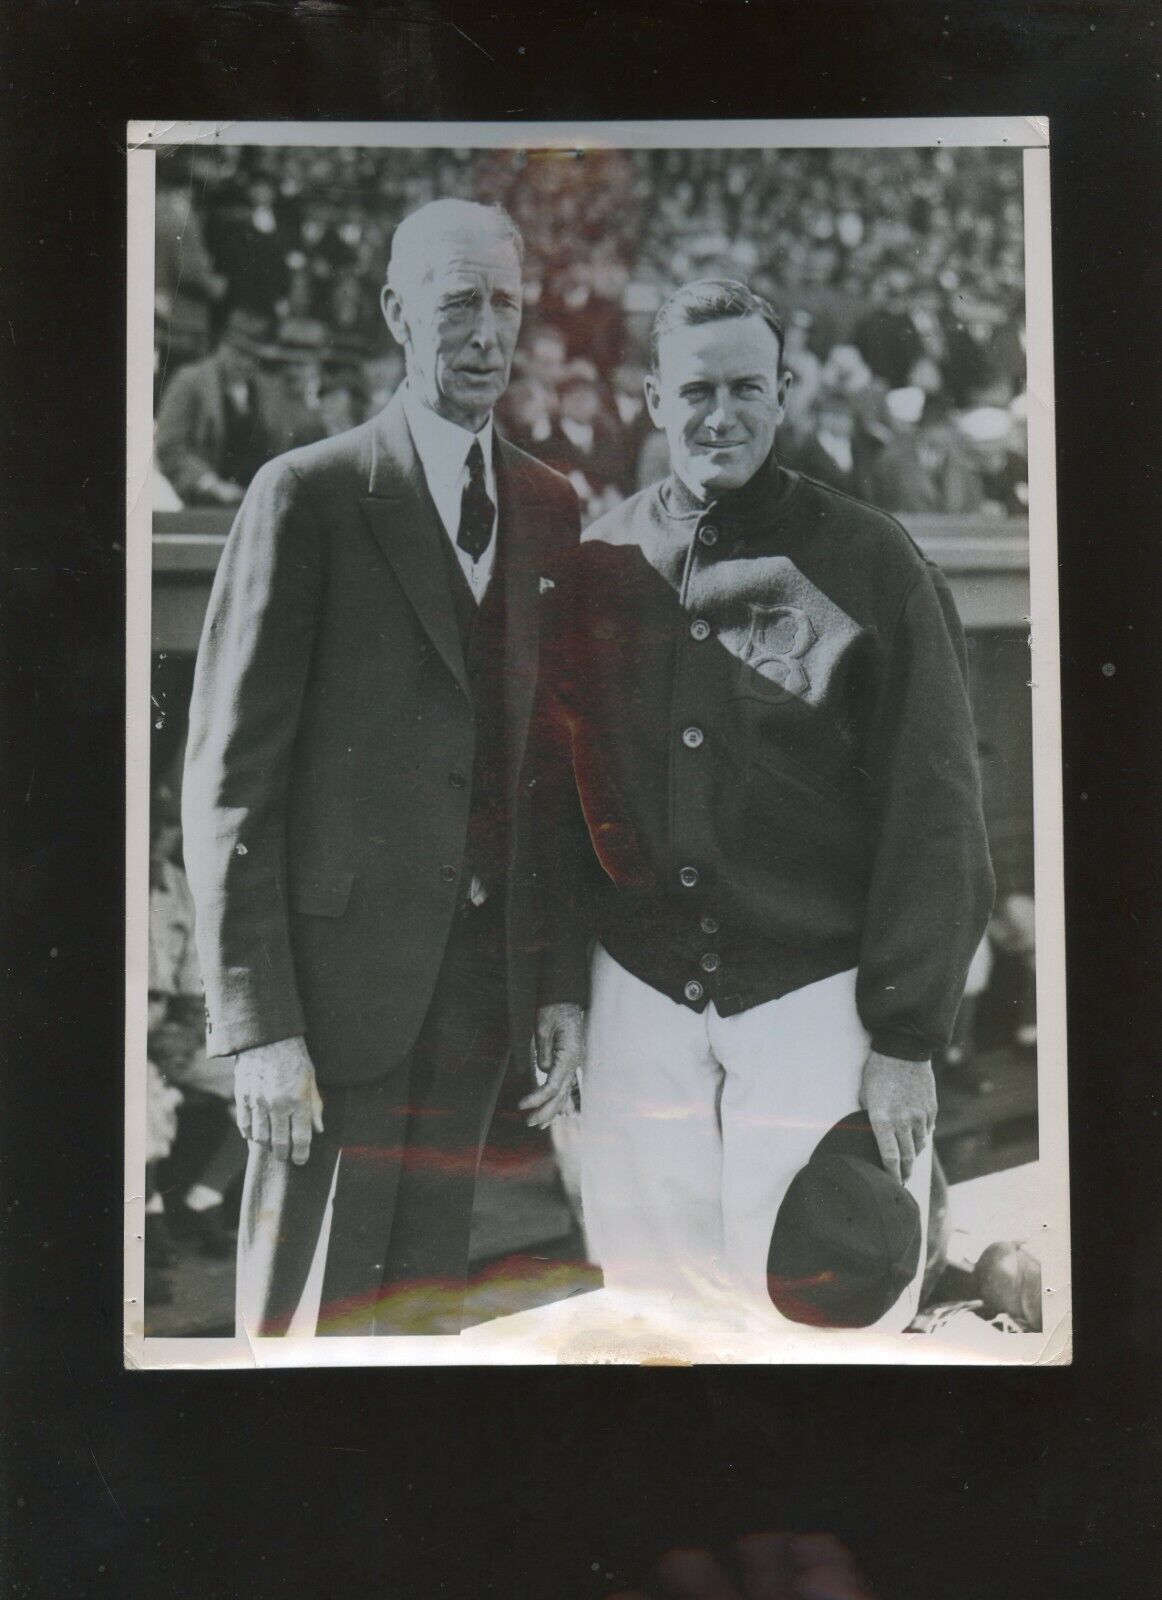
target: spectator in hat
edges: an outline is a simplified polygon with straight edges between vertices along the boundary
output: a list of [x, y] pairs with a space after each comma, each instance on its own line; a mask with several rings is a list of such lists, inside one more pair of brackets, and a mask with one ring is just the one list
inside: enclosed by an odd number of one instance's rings
[[[826, 1132], [864, 1106], [886, 1180], [907, 1186], [925, 1225], [936, 1101], [931, 1056], [948, 1038], [992, 898], [963, 636], [947, 583], [890, 516], [781, 467], [775, 448], [791, 377], [782, 366], [782, 325], [769, 304], [740, 282], [705, 280], [676, 291], [658, 313], [647, 393], [652, 420], [668, 437], [672, 473], [598, 521], [556, 571], [545, 597], [540, 711], [532, 766], [549, 977], [572, 995], [590, 981], [581, 1101], [584, 1201], [588, 1239], [612, 1289], [709, 1300], [728, 1293], [768, 1318], [767, 1254], [782, 1199]], [[925, 1257], [922, 1242], [907, 1275], [878, 1324], [901, 1330], [914, 1314]], [[547, 1090], [562, 1105], [571, 1090], [572, 1061], [562, 1061]], [[583, 962], [578, 931], [594, 940]]]
[[841, 392], [826, 390], [821, 392], [806, 420], [806, 431], [792, 437], [780, 454], [786, 465], [842, 492], [855, 495], [864, 487], [856, 452], [857, 421], [851, 402]]
[[814, 320], [810, 312], [800, 309], [792, 313], [787, 323], [787, 349], [785, 363], [794, 378], [788, 395], [786, 429], [789, 435], [806, 438], [811, 435], [815, 408], [822, 386], [822, 362], [809, 344]]
[[[606, 371], [622, 357], [624, 330], [620, 303], [597, 291], [594, 281], [596, 275], [587, 261], [574, 262], [550, 279], [541, 307], [543, 315], [564, 332], [568, 357], [575, 359], [588, 359]], [[607, 274], [612, 292], [619, 297], [624, 286], [611, 274]]]
[[206, 239], [217, 270], [228, 282], [225, 304], [265, 318], [272, 317], [289, 286], [291, 274], [289, 259], [298, 244], [300, 231], [295, 213], [280, 198], [278, 186], [268, 173], [253, 170], [256, 152], [247, 151], [249, 170], [241, 170], [218, 186], [207, 212]]
[[544, 324], [533, 331], [519, 362], [519, 369], [526, 376], [555, 394], [566, 370], [567, 349], [565, 336], [558, 327], [548, 324]]
[[271, 453], [263, 419], [257, 379], [268, 323], [251, 312], [236, 309], [229, 316], [219, 345], [210, 356], [181, 368], [163, 390], [157, 416], [155, 449], [160, 469], [184, 504], [236, 506], [254, 474]]
[[820, 372], [820, 390], [832, 394], [850, 404], [854, 418], [853, 451], [857, 475], [864, 493], [868, 493], [874, 463], [891, 434], [891, 421], [886, 404], [887, 386], [875, 376], [855, 345], [842, 343], [830, 349]]
[[557, 404], [556, 392], [539, 379], [530, 375], [515, 380], [503, 400], [503, 415], [507, 431], [513, 442], [538, 457], [553, 435]]
[[326, 432], [319, 402], [322, 367], [328, 344], [327, 331], [322, 323], [313, 318], [286, 320], [279, 328], [277, 338], [267, 349], [257, 383], [259, 412], [266, 459], [292, 448], [312, 443], [324, 437]]
[[549, 437], [536, 451], [540, 458], [570, 480], [582, 504], [583, 522], [589, 522], [607, 508], [610, 490], [620, 499], [619, 476], [624, 464], [617, 432], [604, 413], [596, 368], [588, 361], [577, 360], [568, 365], [559, 384], [557, 410]]
[[927, 416], [925, 392], [916, 384], [888, 392], [886, 404], [891, 423], [891, 436], [877, 458], [871, 472], [870, 499], [890, 512], [923, 514], [966, 513], [978, 510], [983, 497], [980, 477], [951, 420], [936, 407], [936, 415]]
[[893, 268], [873, 283], [872, 308], [855, 330], [854, 341], [874, 373], [892, 387], [904, 386], [915, 363], [924, 352], [924, 343], [913, 319], [910, 302], [912, 279], [907, 269]]
[[1023, 516], [1028, 512], [1028, 479], [1027, 446], [1023, 414], [1011, 407], [981, 406], [959, 416], [957, 430], [965, 452], [973, 463], [981, 484], [981, 509], [996, 515]]
[[652, 323], [663, 297], [655, 283], [641, 277], [632, 279], [626, 286], [622, 299], [623, 336], [623, 359], [641, 361], [647, 360]]
[[647, 410], [644, 393], [645, 368], [638, 362], [628, 361], [617, 364], [611, 375], [612, 399], [615, 415], [613, 420], [617, 435], [616, 454], [618, 458], [615, 480], [624, 497], [634, 493], [641, 485], [638, 476], [638, 468], [643, 444], [654, 432]]
[[379, 328], [374, 296], [367, 292], [367, 286], [352, 265], [336, 272], [325, 296], [323, 316], [332, 333], [335, 342], [344, 344], [349, 350], [369, 348], [378, 335]]

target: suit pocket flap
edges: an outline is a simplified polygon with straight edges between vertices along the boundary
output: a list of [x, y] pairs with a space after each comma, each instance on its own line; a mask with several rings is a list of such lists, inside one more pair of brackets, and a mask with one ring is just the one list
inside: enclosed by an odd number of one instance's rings
[[291, 886], [290, 901], [293, 910], [304, 914], [328, 917], [341, 917], [346, 910], [356, 873], [349, 870], [332, 871], [310, 871], [297, 874]]

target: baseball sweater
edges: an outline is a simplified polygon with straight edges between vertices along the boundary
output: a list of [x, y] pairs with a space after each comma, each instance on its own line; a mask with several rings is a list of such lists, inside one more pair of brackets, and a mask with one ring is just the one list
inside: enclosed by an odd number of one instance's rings
[[744, 488], [703, 505], [674, 477], [641, 492], [595, 523], [545, 586], [541, 679], [530, 782], [536, 797], [536, 862], [547, 937], [541, 1000], [585, 998], [584, 935], [596, 938], [629, 971], [680, 1004], [730, 1015], [855, 966], [859, 1012], [875, 1049], [892, 1056], [923, 1061], [951, 1035], [968, 967], [991, 910], [994, 885], [984, 829], [963, 635], [946, 581], [892, 517], [781, 466], [772, 457]]

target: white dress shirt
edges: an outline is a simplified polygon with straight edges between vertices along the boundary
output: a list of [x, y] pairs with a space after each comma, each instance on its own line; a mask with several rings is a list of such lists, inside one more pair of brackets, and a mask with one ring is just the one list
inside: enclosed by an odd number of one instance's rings
[[[497, 494], [493, 461], [493, 424], [491, 414], [479, 432], [474, 433], [438, 415], [418, 400], [405, 381], [402, 387], [402, 401], [410, 432], [437, 512], [477, 603], [482, 601], [493, 571], [497, 545]], [[476, 562], [457, 544], [463, 492], [469, 480], [467, 457], [474, 441], [479, 441], [483, 456], [486, 489], [494, 507], [493, 525], [489, 543]]]

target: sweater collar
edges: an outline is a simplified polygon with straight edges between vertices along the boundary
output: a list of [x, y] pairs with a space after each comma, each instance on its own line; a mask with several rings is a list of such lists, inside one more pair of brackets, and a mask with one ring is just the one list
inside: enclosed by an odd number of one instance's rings
[[670, 518], [683, 519], [714, 515], [715, 520], [730, 527], [746, 528], [757, 516], [767, 521], [773, 512], [779, 511], [794, 492], [799, 480], [799, 474], [780, 466], [773, 449], [763, 464], [750, 480], [740, 488], [703, 501], [696, 497], [683, 480], [673, 473], [662, 483], [660, 490], [662, 506]]

